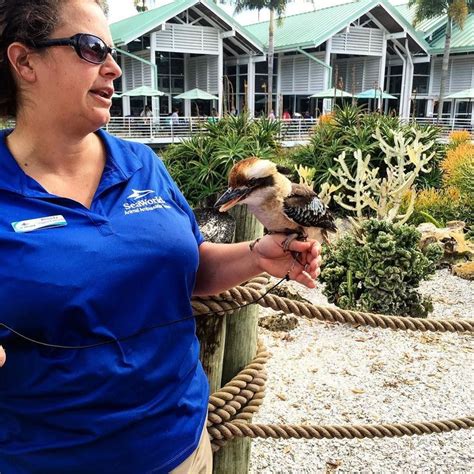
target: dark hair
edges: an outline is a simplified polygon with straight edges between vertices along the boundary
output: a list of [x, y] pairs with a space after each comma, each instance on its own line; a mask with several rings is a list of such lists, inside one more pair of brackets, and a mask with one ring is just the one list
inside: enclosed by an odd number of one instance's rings
[[[11, 44], [18, 41], [27, 44], [36, 41], [47, 39], [60, 24], [60, 9], [67, 2], [64, 0], [0, 0], [0, 117], [11, 116], [16, 116], [18, 109], [18, 92], [6, 51]], [[106, 14], [107, 8], [106, 0], [94, 0]]]

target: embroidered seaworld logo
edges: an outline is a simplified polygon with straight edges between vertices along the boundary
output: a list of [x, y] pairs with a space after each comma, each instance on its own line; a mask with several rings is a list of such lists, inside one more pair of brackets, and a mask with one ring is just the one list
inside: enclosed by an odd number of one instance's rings
[[133, 202], [123, 202], [124, 212], [125, 215], [152, 211], [158, 209], [167, 209], [171, 208], [161, 196], [146, 197], [156, 192], [152, 190], [138, 190], [132, 189], [132, 194], [126, 198], [135, 201]]
[[131, 195], [126, 198], [129, 199], [133, 199], [135, 200], [140, 199], [150, 194], [156, 192], [152, 190], [138, 190], [132, 189], [132, 191], [133, 191]]

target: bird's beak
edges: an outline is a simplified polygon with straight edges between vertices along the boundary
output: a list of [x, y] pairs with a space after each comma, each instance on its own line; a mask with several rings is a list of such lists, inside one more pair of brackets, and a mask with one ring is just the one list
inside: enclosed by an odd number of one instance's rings
[[216, 202], [214, 206], [215, 208], [219, 208], [219, 212], [224, 212], [228, 210], [237, 204], [241, 200], [246, 197], [250, 190], [249, 188], [243, 187], [238, 188], [229, 188]]

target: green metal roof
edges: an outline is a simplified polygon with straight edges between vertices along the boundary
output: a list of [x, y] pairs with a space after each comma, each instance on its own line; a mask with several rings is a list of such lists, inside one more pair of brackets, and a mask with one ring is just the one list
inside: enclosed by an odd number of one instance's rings
[[[275, 31], [275, 51], [301, 47], [301, 48], [319, 45], [344, 28], [349, 24], [378, 5], [382, 5], [395, 19], [402, 26], [409, 32], [412, 37], [423, 49], [428, 50], [429, 46], [422, 37], [404, 17], [390, 4], [385, 0], [359, 0], [354, 2], [323, 8], [313, 11], [284, 17], [281, 25], [277, 25]], [[263, 44], [268, 45], [268, 21], [246, 26], [247, 31], [257, 37]]]
[[262, 43], [211, 0], [176, 0], [167, 4], [133, 16], [114, 23], [110, 25], [113, 40], [115, 45], [122, 46], [154, 29], [158, 26], [191, 7], [197, 4], [201, 4], [218, 16], [228, 24], [247, 40], [261, 50], [263, 47]]
[[[447, 18], [445, 14], [428, 20], [425, 20], [416, 25], [416, 30], [421, 31], [428, 42], [430, 46], [430, 54], [442, 54], [444, 50], [445, 34], [446, 24]], [[458, 27], [454, 25], [451, 43], [451, 51], [454, 53], [463, 53], [474, 52], [474, 12], [468, 15], [465, 26], [462, 30]], [[408, 4], [402, 4], [394, 7], [409, 21], [412, 22], [415, 15], [414, 8], [409, 8]]]
[[[426, 20], [421, 21], [414, 27], [417, 31], [422, 32], [425, 38], [431, 34], [434, 31], [442, 26], [446, 23], [446, 16], [438, 16], [433, 18]], [[396, 10], [412, 25], [415, 15], [415, 9], [409, 7], [408, 3], [400, 4], [395, 6]]]
[[[474, 52], [474, 13], [471, 13], [468, 17], [462, 30], [457, 26], [453, 26], [451, 42], [451, 53], [463, 53]], [[430, 45], [431, 46], [430, 51], [431, 54], [442, 54], [444, 50], [445, 36], [445, 27], [435, 35], [433, 35], [433, 39]]]
[[162, 6], [121, 20], [110, 25], [113, 40], [115, 45], [120, 46], [126, 44], [135, 39], [152, 30], [162, 23], [175, 16], [196, 3], [196, 0], [178, 0]]

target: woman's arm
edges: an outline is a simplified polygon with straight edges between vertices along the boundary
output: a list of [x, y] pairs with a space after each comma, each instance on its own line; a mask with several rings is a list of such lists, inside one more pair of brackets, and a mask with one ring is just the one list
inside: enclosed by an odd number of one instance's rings
[[[257, 242], [252, 251], [248, 242], [232, 244], [223, 244], [203, 243], [200, 247], [200, 262], [197, 274], [194, 295], [201, 296], [217, 294], [256, 276], [265, 272], [282, 279], [289, 271], [289, 277], [310, 288], [315, 288], [315, 280], [319, 274], [320, 256], [320, 243], [312, 240], [305, 242], [294, 240], [289, 247], [289, 251], [284, 251], [282, 243], [287, 236], [281, 234], [274, 234], [265, 236]], [[297, 262], [290, 251], [300, 253]]]

